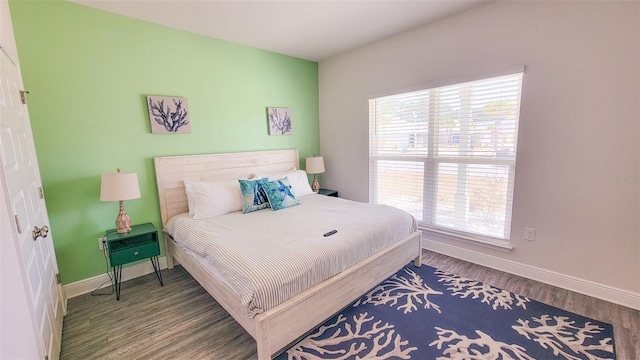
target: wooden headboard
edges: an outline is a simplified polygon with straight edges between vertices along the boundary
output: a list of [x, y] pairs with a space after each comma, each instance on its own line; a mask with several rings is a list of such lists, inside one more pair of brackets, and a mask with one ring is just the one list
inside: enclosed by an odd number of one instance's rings
[[299, 153], [297, 149], [281, 150], [195, 155], [163, 157], [155, 157], [154, 162], [162, 222], [163, 228], [170, 218], [178, 214], [188, 212], [187, 198], [184, 189], [184, 180], [203, 181], [224, 181], [250, 177], [259, 174], [268, 174], [285, 172], [292, 169], [299, 169]]

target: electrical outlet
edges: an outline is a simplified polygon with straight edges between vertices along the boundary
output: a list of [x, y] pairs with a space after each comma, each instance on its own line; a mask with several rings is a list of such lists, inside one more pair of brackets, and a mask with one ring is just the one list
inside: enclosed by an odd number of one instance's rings
[[104, 250], [104, 248], [106, 244], [106, 238], [104, 237], [100, 237], [99, 239], [98, 237], [99, 248], [100, 250]]
[[535, 230], [536, 229], [532, 228], [525, 227], [524, 234], [524, 240], [530, 241], [534, 241], [535, 239]]

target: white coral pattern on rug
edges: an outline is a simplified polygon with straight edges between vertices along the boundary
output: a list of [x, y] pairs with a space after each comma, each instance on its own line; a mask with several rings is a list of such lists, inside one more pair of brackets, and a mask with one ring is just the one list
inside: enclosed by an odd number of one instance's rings
[[429, 346], [436, 346], [440, 351], [445, 343], [450, 343], [443, 352], [445, 356], [435, 358], [438, 360], [491, 360], [506, 359], [529, 360], [537, 360], [527, 354], [525, 348], [516, 344], [508, 344], [495, 340], [490, 336], [479, 330], [474, 331], [479, 336], [474, 339], [459, 334], [452, 330], [435, 327], [437, 331], [438, 339], [430, 343]]
[[359, 306], [360, 304], [365, 305], [370, 303], [376, 306], [388, 304], [393, 307], [400, 301], [405, 300], [398, 306], [397, 310], [403, 310], [404, 315], [418, 309], [416, 303], [423, 304], [425, 309], [432, 308], [441, 314], [439, 306], [428, 299], [428, 295], [442, 295], [442, 292], [434, 290], [425, 284], [422, 278], [410, 269], [404, 269], [408, 276], [407, 278], [397, 274], [386, 280], [368, 293], [354, 304], [353, 307]]
[[[581, 327], [575, 325], [575, 321], [570, 321], [566, 316], [553, 316], [553, 320], [549, 315], [543, 315], [539, 318], [532, 317], [532, 323], [528, 320], [517, 319], [520, 325], [511, 326], [521, 335], [536, 342], [545, 349], [552, 349], [555, 356], [560, 355], [569, 360], [577, 360], [582, 359], [595, 360], [614, 359], [612, 338], [606, 338], [602, 339], [596, 344], [586, 344], [596, 334], [600, 334], [604, 329], [593, 323], [587, 322]], [[609, 354], [602, 358], [593, 352], [599, 352]]]
[[481, 302], [492, 306], [495, 311], [500, 306], [506, 310], [511, 310], [513, 305], [517, 307], [521, 307], [526, 310], [526, 303], [531, 301], [529, 298], [487, 285], [480, 282], [458, 276], [439, 270], [435, 272], [439, 277], [439, 282], [444, 282], [449, 286], [446, 290], [452, 290], [454, 296], [459, 295], [462, 299], [472, 295], [472, 299], [477, 299], [482, 296]]
[[[400, 335], [395, 333], [394, 326], [387, 323], [383, 324], [380, 320], [374, 322], [374, 316], [367, 317], [367, 312], [352, 316], [352, 322], [347, 320], [345, 316], [340, 314], [334, 323], [321, 327], [314, 333], [307, 337], [286, 352], [289, 360], [311, 360], [330, 359], [335, 360], [358, 359], [411, 359], [410, 353], [418, 349], [414, 347], [408, 347], [408, 341], [402, 339]], [[348, 348], [342, 344], [348, 342], [352, 342]]]

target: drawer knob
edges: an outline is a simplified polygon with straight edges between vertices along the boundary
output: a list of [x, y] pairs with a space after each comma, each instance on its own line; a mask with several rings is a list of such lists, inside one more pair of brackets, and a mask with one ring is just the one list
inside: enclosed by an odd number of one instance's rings
[[136, 251], [132, 254], [135, 256], [139, 255], [139, 253], [140, 252]]

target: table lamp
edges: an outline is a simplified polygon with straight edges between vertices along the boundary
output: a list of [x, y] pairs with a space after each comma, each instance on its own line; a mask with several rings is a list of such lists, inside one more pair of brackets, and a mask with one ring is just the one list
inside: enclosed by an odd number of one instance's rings
[[324, 161], [322, 156], [315, 156], [311, 157], [306, 157], [306, 173], [314, 175], [312, 186], [312, 191], [318, 194], [319, 188], [320, 190], [320, 185], [317, 179], [317, 174], [324, 173], [325, 169]]
[[131, 219], [125, 210], [124, 204], [124, 200], [136, 199], [141, 197], [137, 175], [136, 173], [121, 173], [119, 167], [116, 174], [103, 174], [101, 178], [101, 186], [100, 201], [119, 201], [119, 213], [116, 219], [116, 228], [118, 233], [127, 233], [131, 231]]

